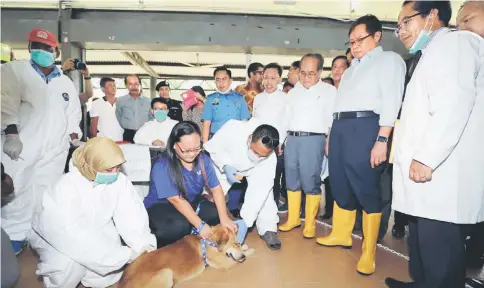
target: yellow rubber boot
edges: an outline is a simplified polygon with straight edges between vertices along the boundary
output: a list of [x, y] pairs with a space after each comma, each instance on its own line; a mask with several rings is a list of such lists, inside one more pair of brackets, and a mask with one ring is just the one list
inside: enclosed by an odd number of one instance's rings
[[306, 238], [310, 239], [315, 237], [316, 225], [316, 218], [320, 204], [321, 196], [320, 194], [316, 195], [314, 195], [306, 194], [305, 217], [305, 222], [303, 232], [303, 236]]
[[334, 205], [332, 229], [330, 236], [325, 237], [321, 237], [317, 238], [316, 242], [322, 246], [333, 247], [337, 246], [349, 249], [352, 245], [352, 231], [355, 223], [356, 217], [356, 210], [351, 211], [340, 208], [335, 200]]
[[368, 214], [363, 211], [363, 233], [364, 237], [362, 245], [362, 254], [357, 265], [357, 270], [360, 274], [367, 275], [372, 275], [375, 271], [375, 265], [376, 247], [381, 219], [382, 213], [374, 213]]
[[300, 227], [301, 223], [300, 219], [301, 201], [301, 191], [288, 191], [287, 193], [288, 197], [287, 202], [288, 200], [288, 218], [286, 223], [282, 224], [278, 227], [280, 231], [286, 232], [290, 231], [295, 228]]

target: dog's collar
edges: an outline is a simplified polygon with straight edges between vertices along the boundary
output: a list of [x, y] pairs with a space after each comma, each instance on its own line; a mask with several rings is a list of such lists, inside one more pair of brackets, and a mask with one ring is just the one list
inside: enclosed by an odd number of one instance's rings
[[213, 242], [209, 240], [207, 240], [201, 239], [202, 257], [206, 268], [207, 267], [209, 266], [207, 260], [207, 254], [206, 247], [207, 245], [211, 246], [215, 248], [217, 248], [217, 245]]

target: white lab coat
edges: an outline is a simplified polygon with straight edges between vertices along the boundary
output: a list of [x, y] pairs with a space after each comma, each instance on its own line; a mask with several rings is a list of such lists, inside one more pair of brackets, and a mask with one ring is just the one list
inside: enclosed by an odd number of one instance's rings
[[205, 150], [209, 152], [211, 157], [215, 164], [217, 176], [226, 195], [231, 186], [228, 182], [223, 169], [224, 165], [230, 165], [239, 171], [241, 175], [246, 177], [248, 184], [244, 202], [240, 214], [246, 224], [250, 227], [256, 222], [257, 229], [259, 234], [263, 235], [268, 231], [277, 232], [277, 224], [279, 220], [277, 206], [274, 199], [272, 191], [273, 187], [277, 162], [277, 158], [275, 153], [270, 154], [268, 158], [255, 165], [248, 159], [248, 138], [259, 125], [263, 124], [258, 120], [254, 118], [247, 121], [229, 120], [204, 146]]
[[[79, 126], [81, 119], [81, 109], [78, 94], [71, 80], [67, 76], [62, 75], [53, 79], [47, 84], [34, 69], [28, 60], [10, 62], [1, 66], [1, 115], [2, 131], [10, 124], [16, 124], [19, 131], [19, 136], [23, 144], [23, 149], [19, 161], [14, 161], [2, 152], [2, 162], [5, 166], [5, 170], [13, 179], [15, 187], [15, 196], [11, 202], [2, 208], [2, 226], [9, 235], [12, 240], [25, 240], [31, 227], [31, 219], [35, 204], [46, 187], [61, 177], [64, 171], [69, 147], [70, 134], [77, 133], [80, 138], [82, 134]], [[2, 135], [2, 144], [5, 140], [5, 135]]]
[[[41, 204], [34, 215], [32, 225], [34, 231], [30, 238], [30, 243], [40, 256], [37, 274], [43, 277], [45, 287], [53, 287], [74, 288], [81, 281], [85, 287], [107, 287], [117, 282], [122, 275], [122, 268], [130, 259], [132, 255], [132, 249], [139, 253], [143, 247], [149, 245], [156, 248], [156, 237], [150, 233], [148, 216], [144, 206], [131, 183], [124, 174], [120, 173], [117, 181], [112, 184], [95, 186], [74, 168], [71, 172], [67, 173], [55, 184], [43, 193]], [[120, 236], [127, 245], [122, 246]]]
[[[400, 124], [395, 131], [395, 155], [393, 171], [393, 209], [407, 214], [430, 219], [460, 224], [469, 224], [484, 221], [484, 151], [482, 147], [484, 140], [483, 126], [484, 122], [484, 40], [472, 33], [464, 31], [452, 32], [445, 28], [439, 31], [424, 50], [419, 63], [407, 88]], [[409, 179], [409, 169], [412, 158], [434, 169], [431, 181], [424, 183], [416, 183]]]
[[173, 128], [178, 122], [178, 121], [172, 119], [167, 117], [165, 121], [160, 122], [155, 119], [145, 123], [137, 132], [134, 137], [134, 141], [136, 144], [147, 145], [151, 146], [153, 141], [157, 140], [161, 140], [166, 144]]

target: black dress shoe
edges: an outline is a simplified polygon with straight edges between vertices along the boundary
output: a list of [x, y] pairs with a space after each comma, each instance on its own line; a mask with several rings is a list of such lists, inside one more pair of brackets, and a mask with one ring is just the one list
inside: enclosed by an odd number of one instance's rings
[[392, 233], [393, 237], [398, 238], [396, 239], [401, 239], [405, 237], [405, 227], [401, 227], [394, 225], [392, 229]]
[[416, 287], [413, 282], [411, 283], [409, 283], [401, 281], [391, 278], [386, 278], [385, 280], [385, 284], [386, 284], [388, 288], [411, 288]]

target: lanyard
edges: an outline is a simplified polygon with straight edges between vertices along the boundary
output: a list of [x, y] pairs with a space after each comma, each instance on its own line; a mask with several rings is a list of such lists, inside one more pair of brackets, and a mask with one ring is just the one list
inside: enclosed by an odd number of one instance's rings
[[[202, 251], [202, 257], [206, 268], [207, 267], [209, 266], [207, 260], [207, 254], [206, 247], [207, 245], [217, 248], [217, 245], [213, 242], [209, 240], [202, 239], [200, 240]], [[193, 228], [191, 233], [192, 235], [196, 235], [200, 233], [200, 232], [206, 224], [203, 220], [202, 222], [198, 228]], [[200, 210], [200, 202], [197, 207], [196, 212], [198, 214]]]

